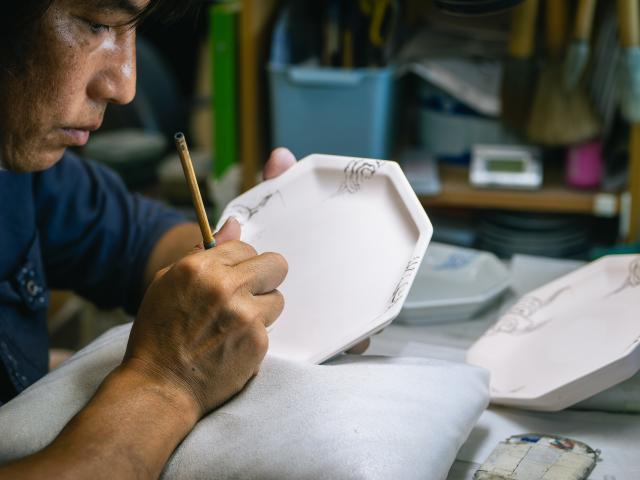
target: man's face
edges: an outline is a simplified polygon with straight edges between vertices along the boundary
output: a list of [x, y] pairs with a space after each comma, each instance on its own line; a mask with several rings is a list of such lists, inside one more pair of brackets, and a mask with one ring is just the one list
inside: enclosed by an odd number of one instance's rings
[[133, 99], [135, 92], [135, 30], [126, 24], [135, 13], [145, 7], [149, 0], [55, 0], [45, 14], [27, 48], [24, 66], [2, 75], [0, 94], [0, 137], [1, 159], [5, 168], [16, 171], [34, 171], [46, 169], [59, 161], [67, 147], [84, 145], [88, 141], [89, 133], [100, 126], [108, 103], [128, 103]]

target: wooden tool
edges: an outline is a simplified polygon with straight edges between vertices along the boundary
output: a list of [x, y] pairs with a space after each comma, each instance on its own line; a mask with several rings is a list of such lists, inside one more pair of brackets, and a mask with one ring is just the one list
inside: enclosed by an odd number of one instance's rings
[[209, 249], [216, 246], [216, 242], [210, 227], [198, 185], [184, 134], [181, 131], [175, 134], [174, 138], [180, 158], [186, 181], [192, 197], [192, 201], [195, 209], [199, 225], [202, 233], [204, 248]]
[[536, 21], [538, 10], [538, 0], [527, 0], [514, 9], [512, 14], [508, 45], [508, 55], [504, 63], [504, 70], [501, 89], [502, 119], [506, 125], [516, 130], [524, 130], [529, 114], [537, 73], [536, 59], [534, 57], [535, 33]]
[[[631, 124], [629, 154], [629, 190], [631, 197], [631, 206], [630, 211], [628, 241], [636, 241], [640, 236], [640, 118], [628, 118]], [[640, 47], [640, 33], [638, 25], [639, 19], [638, 4], [637, 0], [617, 0], [617, 11], [619, 26], [619, 36], [623, 49], [631, 49]], [[623, 101], [638, 102], [640, 99], [634, 98], [623, 99]]]

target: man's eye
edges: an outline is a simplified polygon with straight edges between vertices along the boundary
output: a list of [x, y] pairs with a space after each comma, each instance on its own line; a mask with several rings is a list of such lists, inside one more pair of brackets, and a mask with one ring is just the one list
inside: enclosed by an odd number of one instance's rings
[[107, 25], [102, 24], [89, 21], [88, 23], [89, 25], [90, 30], [93, 34], [97, 34], [104, 33], [109, 31], [111, 27]]

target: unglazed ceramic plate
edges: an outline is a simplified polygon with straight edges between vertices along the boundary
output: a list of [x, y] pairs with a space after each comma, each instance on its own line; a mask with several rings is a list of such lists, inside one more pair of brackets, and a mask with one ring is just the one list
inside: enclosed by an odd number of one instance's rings
[[262, 183], [232, 201], [224, 211], [218, 227], [230, 216], [237, 218], [242, 226], [242, 240], [254, 246], [258, 252], [274, 251], [283, 255], [289, 263], [289, 274], [280, 289], [286, 299], [283, 313], [270, 330], [270, 354], [300, 361], [319, 363], [339, 353], [388, 325], [400, 312], [432, 235], [431, 223], [398, 164], [394, 162], [324, 155], [312, 155], [303, 159], [279, 177]]
[[603, 258], [533, 291], [520, 299], [508, 312], [471, 347], [467, 354], [467, 362], [489, 369], [491, 373], [491, 395], [493, 403], [539, 410], [557, 411], [586, 399], [629, 378], [640, 370], [640, 255], [614, 255]]
[[432, 242], [421, 266], [398, 319], [404, 323], [419, 324], [427, 324], [451, 321], [462, 321], [472, 317], [500, 295], [510, 284], [510, 275], [508, 270], [496, 256], [487, 252]]

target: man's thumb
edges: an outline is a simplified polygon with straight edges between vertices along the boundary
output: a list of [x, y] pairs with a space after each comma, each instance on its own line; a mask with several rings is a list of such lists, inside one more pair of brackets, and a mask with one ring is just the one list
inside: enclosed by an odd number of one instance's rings
[[227, 241], [236, 240], [240, 240], [241, 230], [241, 226], [237, 219], [233, 217], [229, 217], [220, 229], [219, 231], [214, 234], [215, 239], [217, 244], [223, 243]]

